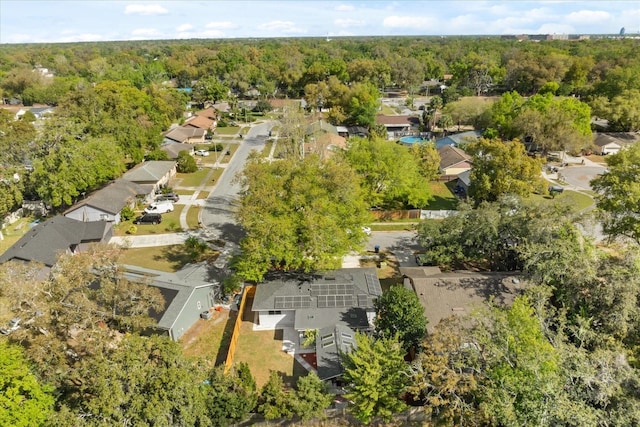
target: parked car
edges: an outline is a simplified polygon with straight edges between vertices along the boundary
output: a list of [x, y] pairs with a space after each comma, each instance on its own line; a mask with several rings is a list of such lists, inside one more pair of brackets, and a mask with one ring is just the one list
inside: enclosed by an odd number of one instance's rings
[[371, 228], [367, 226], [363, 226], [362, 229], [363, 232], [368, 236], [372, 235], [371, 234]]
[[196, 155], [201, 156], [205, 156], [205, 157], [210, 155], [209, 151], [201, 149], [202, 150], [196, 150], [195, 153]]
[[156, 202], [167, 201], [178, 202], [179, 200], [179, 195], [175, 193], [171, 192], [172, 193], [167, 193], [158, 195], [156, 198]]
[[145, 214], [137, 217], [133, 222], [135, 224], [154, 224], [152, 225], [158, 224], [162, 222], [162, 218], [161, 214], [157, 213], [145, 213]]
[[150, 206], [144, 209], [144, 213], [156, 213], [160, 214], [174, 211], [174, 207], [172, 201], [167, 200], [163, 201], [153, 202]]

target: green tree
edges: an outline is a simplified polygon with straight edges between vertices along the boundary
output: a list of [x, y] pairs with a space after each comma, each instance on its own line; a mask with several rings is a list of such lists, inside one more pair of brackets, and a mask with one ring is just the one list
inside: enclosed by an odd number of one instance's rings
[[545, 336], [529, 302], [526, 297], [518, 297], [510, 308], [505, 310], [494, 308], [478, 319], [479, 323], [473, 334], [482, 353], [482, 359], [486, 366], [479, 385], [478, 396], [480, 400], [480, 409], [490, 424], [508, 426], [537, 425], [545, 425], [555, 412], [556, 397], [561, 390], [560, 355]]
[[400, 343], [394, 338], [387, 338], [375, 340], [363, 334], [356, 333], [356, 346], [353, 350], [342, 355], [342, 361], [344, 369], [343, 379], [347, 384], [348, 393], [344, 396], [353, 402], [349, 409], [357, 419], [366, 424], [370, 423], [374, 418], [379, 417], [384, 421], [389, 421], [393, 415], [404, 409], [405, 405], [401, 399], [403, 393], [406, 389], [408, 378], [408, 370], [404, 360], [404, 352]]
[[52, 387], [40, 383], [30, 368], [22, 350], [19, 346], [9, 344], [4, 339], [0, 341], [0, 426], [34, 426], [45, 425], [53, 409], [54, 400]]
[[485, 129], [490, 123], [490, 112], [492, 103], [481, 98], [471, 97], [464, 97], [463, 99], [448, 103], [443, 108], [443, 113], [452, 117], [453, 124], [457, 125], [459, 132], [462, 125], [468, 125], [472, 126], [476, 129]]
[[376, 299], [374, 303], [377, 315], [375, 322], [375, 331], [378, 338], [388, 338], [396, 336], [405, 350], [413, 349], [417, 349], [422, 341], [426, 333], [427, 320], [424, 314], [424, 310], [416, 294], [411, 290], [407, 289], [403, 286], [392, 286], [389, 290]]
[[517, 140], [506, 142], [482, 138], [467, 145], [467, 152], [472, 155], [472, 162], [474, 166], [471, 172], [471, 183], [468, 194], [478, 203], [482, 201], [496, 201], [501, 196], [507, 194], [526, 196], [534, 192], [545, 192], [545, 184], [541, 176], [542, 160], [529, 157], [525, 152], [524, 145]]
[[640, 145], [634, 144], [628, 148], [606, 158], [608, 171], [595, 179], [591, 183], [593, 189], [598, 193], [597, 200], [597, 206], [603, 212], [602, 221], [603, 230], [611, 239], [619, 236], [628, 238], [640, 245], [640, 221], [638, 217], [640, 210], [638, 203], [640, 196], [640, 149]]
[[285, 269], [299, 269], [310, 270], [334, 268], [340, 265], [342, 256], [361, 246], [365, 236], [361, 228], [370, 218], [361, 194], [358, 178], [349, 166], [338, 159], [330, 159], [324, 162], [312, 155], [298, 162], [279, 162], [267, 163], [257, 156], [248, 162], [243, 172], [242, 181], [243, 189], [237, 216], [247, 234], [241, 243], [242, 253], [234, 262], [240, 276], [249, 280], [260, 280], [266, 271], [275, 266]]
[[521, 110], [526, 100], [516, 91], [513, 92], [507, 92], [502, 95], [499, 100], [493, 103], [491, 107], [491, 127], [495, 128], [501, 137], [507, 139], [511, 139], [518, 136], [518, 131], [514, 127], [514, 119], [519, 116]]
[[431, 198], [428, 185], [428, 180], [424, 177], [422, 168], [414, 156], [403, 146], [390, 143], [381, 138], [367, 139], [352, 139], [350, 149], [343, 153], [345, 157], [361, 178], [366, 200], [369, 206], [381, 205], [393, 208], [413, 207], [418, 208], [424, 207]]
[[178, 155], [176, 168], [179, 173], [192, 173], [198, 170], [198, 167], [196, 162], [192, 155], [191, 155], [186, 151], [180, 151]]
[[332, 395], [328, 393], [327, 386], [313, 371], [307, 375], [300, 377], [296, 384], [295, 397], [293, 405], [293, 412], [304, 421], [314, 418], [319, 418], [323, 417], [325, 408], [328, 408], [332, 401]]
[[376, 114], [378, 110], [378, 103], [379, 93], [375, 85], [368, 83], [355, 83], [350, 90], [347, 103], [342, 107], [346, 115], [345, 120], [347, 124], [369, 127], [374, 124]]
[[420, 174], [426, 179], [430, 181], [436, 178], [439, 174], [440, 157], [434, 143], [426, 142], [425, 143], [413, 144], [411, 148], [411, 152], [418, 162], [420, 167]]
[[292, 403], [291, 399], [290, 392], [284, 390], [284, 385], [281, 376], [275, 371], [271, 371], [268, 380], [261, 389], [259, 401], [258, 412], [264, 415], [265, 419], [272, 420], [282, 418], [290, 419], [293, 415]]
[[223, 426], [242, 421], [248, 417], [249, 413], [255, 409], [257, 403], [258, 397], [257, 387], [254, 379], [246, 363], [240, 363], [230, 372], [225, 374], [223, 369], [219, 367], [214, 369], [209, 378], [209, 387], [204, 387], [205, 398], [207, 402], [207, 407], [210, 418], [214, 426]]
[[214, 103], [214, 104], [228, 96], [229, 88], [225, 83], [215, 76], [207, 76], [209, 77], [202, 78], [193, 86], [193, 99], [197, 102], [201, 103], [210, 102]]

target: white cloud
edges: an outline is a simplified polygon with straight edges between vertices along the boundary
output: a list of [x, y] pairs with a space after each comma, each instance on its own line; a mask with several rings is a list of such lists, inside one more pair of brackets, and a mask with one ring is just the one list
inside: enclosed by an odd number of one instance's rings
[[352, 19], [337, 19], [335, 20], [334, 21], [334, 25], [338, 27], [347, 27], [362, 26], [366, 24], [364, 23], [366, 22]]
[[87, 33], [77, 34], [65, 37], [62, 37], [55, 42], [64, 43], [80, 42], [91, 41], [103, 41], [104, 39], [103, 35], [98, 34]]
[[543, 34], [570, 34], [575, 33], [575, 28], [570, 25], [558, 23], [547, 23], [549, 24], [544, 24], [539, 27], [534, 33]]
[[131, 15], [135, 14], [140, 15], [158, 15], [167, 14], [168, 10], [160, 5], [154, 4], [130, 4], [125, 7], [125, 15]]
[[191, 31], [181, 32], [176, 35], [176, 38], [181, 39], [197, 39], [218, 38], [222, 38], [226, 37], [225, 33], [221, 31], [217, 30], [205, 30], [203, 31]]
[[233, 29], [237, 28], [237, 25], [229, 21], [221, 21], [217, 22], [213, 21], [215, 22], [210, 22], [205, 25], [206, 28], [214, 28], [219, 30], [226, 29]]
[[185, 32], [193, 29], [194, 28], [193, 25], [186, 23], [188, 24], [183, 24], [177, 27], [176, 30], [179, 32]]
[[161, 34], [158, 30], [150, 28], [139, 28], [133, 30], [132, 33], [133, 36], [144, 37], [153, 37], [158, 36]]
[[412, 16], [389, 16], [383, 20], [383, 26], [390, 28], [398, 28], [425, 29], [429, 27], [437, 25], [437, 21], [433, 19], [428, 17]]
[[583, 10], [571, 13], [567, 16], [567, 20], [571, 22], [583, 24], [588, 23], [597, 23], [608, 20], [612, 16], [607, 12], [603, 11]]
[[258, 26], [258, 30], [264, 31], [284, 33], [306, 33], [306, 30], [296, 27], [294, 23], [290, 21], [270, 21], [272, 22], [265, 23]]
[[355, 7], [351, 5], [343, 4], [341, 4], [335, 7], [336, 12], [337, 11], [344, 12], [351, 11], [355, 10]]

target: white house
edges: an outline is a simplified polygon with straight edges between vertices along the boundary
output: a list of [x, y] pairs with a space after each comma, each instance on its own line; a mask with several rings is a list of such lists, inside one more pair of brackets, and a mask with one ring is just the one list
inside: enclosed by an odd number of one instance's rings
[[622, 148], [623, 146], [621, 141], [614, 137], [606, 134], [598, 133], [594, 133], [594, 146], [596, 154], [605, 155], [618, 153]]

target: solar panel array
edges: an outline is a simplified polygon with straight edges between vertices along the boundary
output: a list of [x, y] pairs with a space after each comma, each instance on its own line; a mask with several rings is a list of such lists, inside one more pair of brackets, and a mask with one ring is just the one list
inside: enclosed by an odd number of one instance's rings
[[378, 279], [375, 274], [369, 273], [365, 273], [365, 278], [367, 285], [369, 293], [369, 294], [378, 296], [382, 295], [382, 291], [379, 280]]
[[346, 295], [353, 294], [354, 290], [354, 284], [312, 284], [311, 287], [311, 296], [336, 295]]
[[357, 297], [359, 307], [368, 307], [370, 304], [370, 300], [368, 295], [363, 294], [359, 294]]
[[311, 298], [308, 296], [276, 296], [274, 303], [275, 309], [290, 309], [311, 308]]
[[317, 297], [318, 308], [334, 308], [351, 307], [355, 305], [355, 300], [353, 295], [322, 295]]

